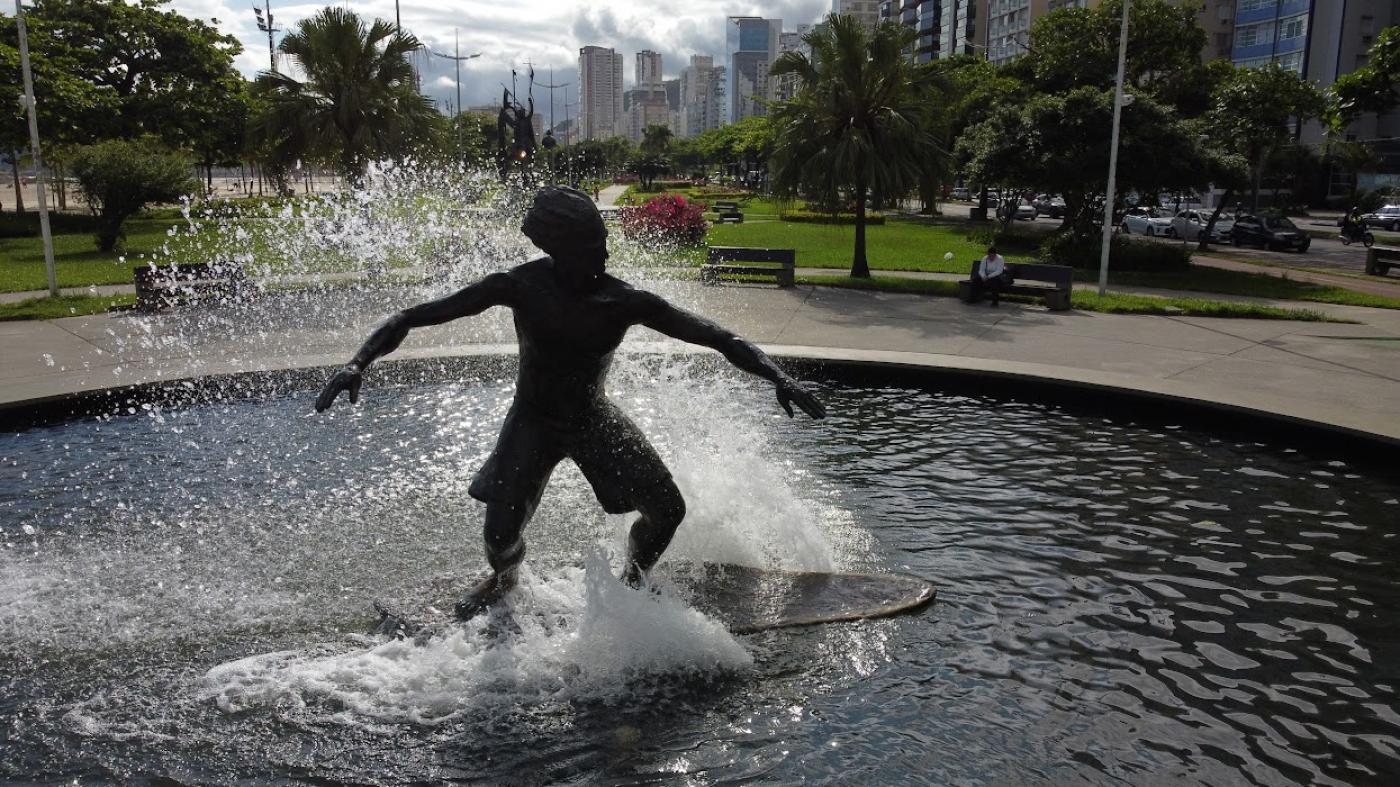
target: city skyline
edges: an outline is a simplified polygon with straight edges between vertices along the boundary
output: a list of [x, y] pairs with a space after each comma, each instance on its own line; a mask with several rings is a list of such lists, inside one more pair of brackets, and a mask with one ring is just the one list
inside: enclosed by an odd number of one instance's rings
[[[773, 0], [766, 2], [681, 3], [674, 0], [602, 0], [579, 9], [536, 0], [488, 3], [480, 0], [399, 0], [399, 19], [405, 31], [415, 34], [431, 51], [453, 54], [455, 26], [463, 55], [481, 52], [481, 57], [461, 64], [462, 104], [466, 107], [499, 105], [502, 85], [510, 86], [512, 68], [517, 72], [520, 92], [525, 93], [528, 67], [533, 64], [538, 82], [556, 83], [569, 83], [568, 102], [577, 104], [579, 49], [592, 45], [612, 48], [625, 57], [624, 79], [628, 88], [634, 87], [634, 57], [642, 50], [661, 53], [664, 79], [677, 79], [693, 54], [724, 58], [726, 16], [762, 16], [782, 19], [790, 26], [815, 22], [832, 10], [831, 0]], [[234, 64], [249, 79], [268, 67], [267, 35], [259, 31], [250, 0], [172, 0], [166, 8], [203, 21], [240, 40], [244, 48]], [[343, 3], [309, 2], [288, 3], [271, 0], [278, 40], [299, 22], [329, 4], [347, 7], [366, 18], [394, 22], [395, 0], [367, 0]], [[424, 53], [415, 58], [424, 92], [444, 107], [457, 103], [453, 61]], [[549, 112], [549, 91], [536, 87], [536, 111]], [[565, 117], [565, 90], [554, 91], [556, 118]]]

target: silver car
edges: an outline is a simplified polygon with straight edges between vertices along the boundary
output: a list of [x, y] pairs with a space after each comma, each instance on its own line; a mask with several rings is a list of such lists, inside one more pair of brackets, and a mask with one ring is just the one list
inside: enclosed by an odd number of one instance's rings
[[[1208, 222], [1214, 210], [1197, 210], [1193, 209], [1180, 211], [1172, 220], [1171, 226], [1176, 237], [1182, 238], [1188, 241], [1198, 241], [1201, 232]], [[1211, 241], [1223, 243], [1228, 240], [1233, 223], [1233, 217], [1222, 212], [1212, 230]]]

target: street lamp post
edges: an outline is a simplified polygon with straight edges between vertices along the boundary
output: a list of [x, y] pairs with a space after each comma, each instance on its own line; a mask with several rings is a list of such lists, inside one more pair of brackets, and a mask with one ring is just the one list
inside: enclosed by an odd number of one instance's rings
[[463, 61], [470, 60], [482, 56], [480, 52], [465, 56], [460, 56], [458, 29], [454, 27], [454, 55], [449, 55], [437, 52], [432, 53], [455, 61], [456, 71], [456, 113], [460, 114], [462, 111], [460, 91], [460, 68]]
[[1124, 0], [1120, 34], [1113, 111], [1110, 158], [1104, 213], [1098, 294], [1103, 297], [1106, 293], [1115, 196], [1116, 177], [1121, 119], [1121, 110], [1124, 102], [1123, 87], [1129, 16], [1131, 0]]
[[19, 38], [24, 92], [21, 102], [27, 110], [32, 153], [36, 175], [37, 194], [48, 286], [50, 296], [57, 297], [58, 291], [51, 230], [46, 199], [45, 182], [37, 120], [37, 109], [34, 95], [25, 18], [21, 0], [15, 0], [17, 29]]
[[273, 15], [270, 8], [270, 0], [265, 0], [266, 10], [253, 6], [257, 20], [257, 26], [260, 31], [267, 33], [269, 49], [270, 69], [274, 74], [277, 70], [273, 35], [280, 31], [280, 27], [275, 29]]

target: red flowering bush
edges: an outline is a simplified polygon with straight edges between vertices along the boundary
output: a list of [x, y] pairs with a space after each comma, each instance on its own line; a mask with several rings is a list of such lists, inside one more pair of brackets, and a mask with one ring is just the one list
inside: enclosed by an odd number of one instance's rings
[[704, 241], [708, 224], [702, 217], [704, 206], [699, 203], [690, 202], [678, 194], [662, 194], [648, 200], [640, 206], [624, 208], [622, 214], [622, 230], [627, 237], [650, 242], [674, 245], [698, 245]]

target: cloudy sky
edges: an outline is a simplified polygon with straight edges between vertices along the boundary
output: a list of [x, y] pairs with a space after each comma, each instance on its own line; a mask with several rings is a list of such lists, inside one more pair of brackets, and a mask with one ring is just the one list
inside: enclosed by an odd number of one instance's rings
[[[578, 4], [536, 0], [398, 0], [400, 23], [434, 51], [452, 54], [456, 27], [462, 55], [480, 52], [481, 57], [462, 63], [462, 103], [467, 106], [498, 104], [502, 83], [509, 85], [513, 66], [520, 73], [522, 94], [527, 61], [535, 64], [537, 82], [546, 83], [552, 66], [554, 84], [570, 83], [569, 101], [577, 101], [577, 50], [584, 45], [610, 46], [624, 55], [624, 81], [632, 83], [635, 53], [647, 48], [662, 53], [665, 77], [675, 78], [693, 54], [709, 54], [720, 60], [723, 53], [725, 16], [749, 15], [783, 19], [785, 31], [815, 21], [830, 10], [831, 0], [595, 0]], [[186, 16], [216, 21], [217, 28], [240, 39], [245, 47], [236, 64], [248, 77], [268, 67], [267, 38], [257, 28], [250, 0], [171, 0], [169, 7]], [[424, 91], [441, 102], [455, 102], [454, 62], [425, 54], [419, 60]], [[276, 27], [289, 29], [327, 4], [270, 0]], [[394, 20], [395, 0], [361, 0], [340, 3], [364, 16]], [[549, 90], [535, 88], [536, 108], [548, 114]], [[562, 123], [564, 113], [564, 89], [555, 90], [555, 118]]]

